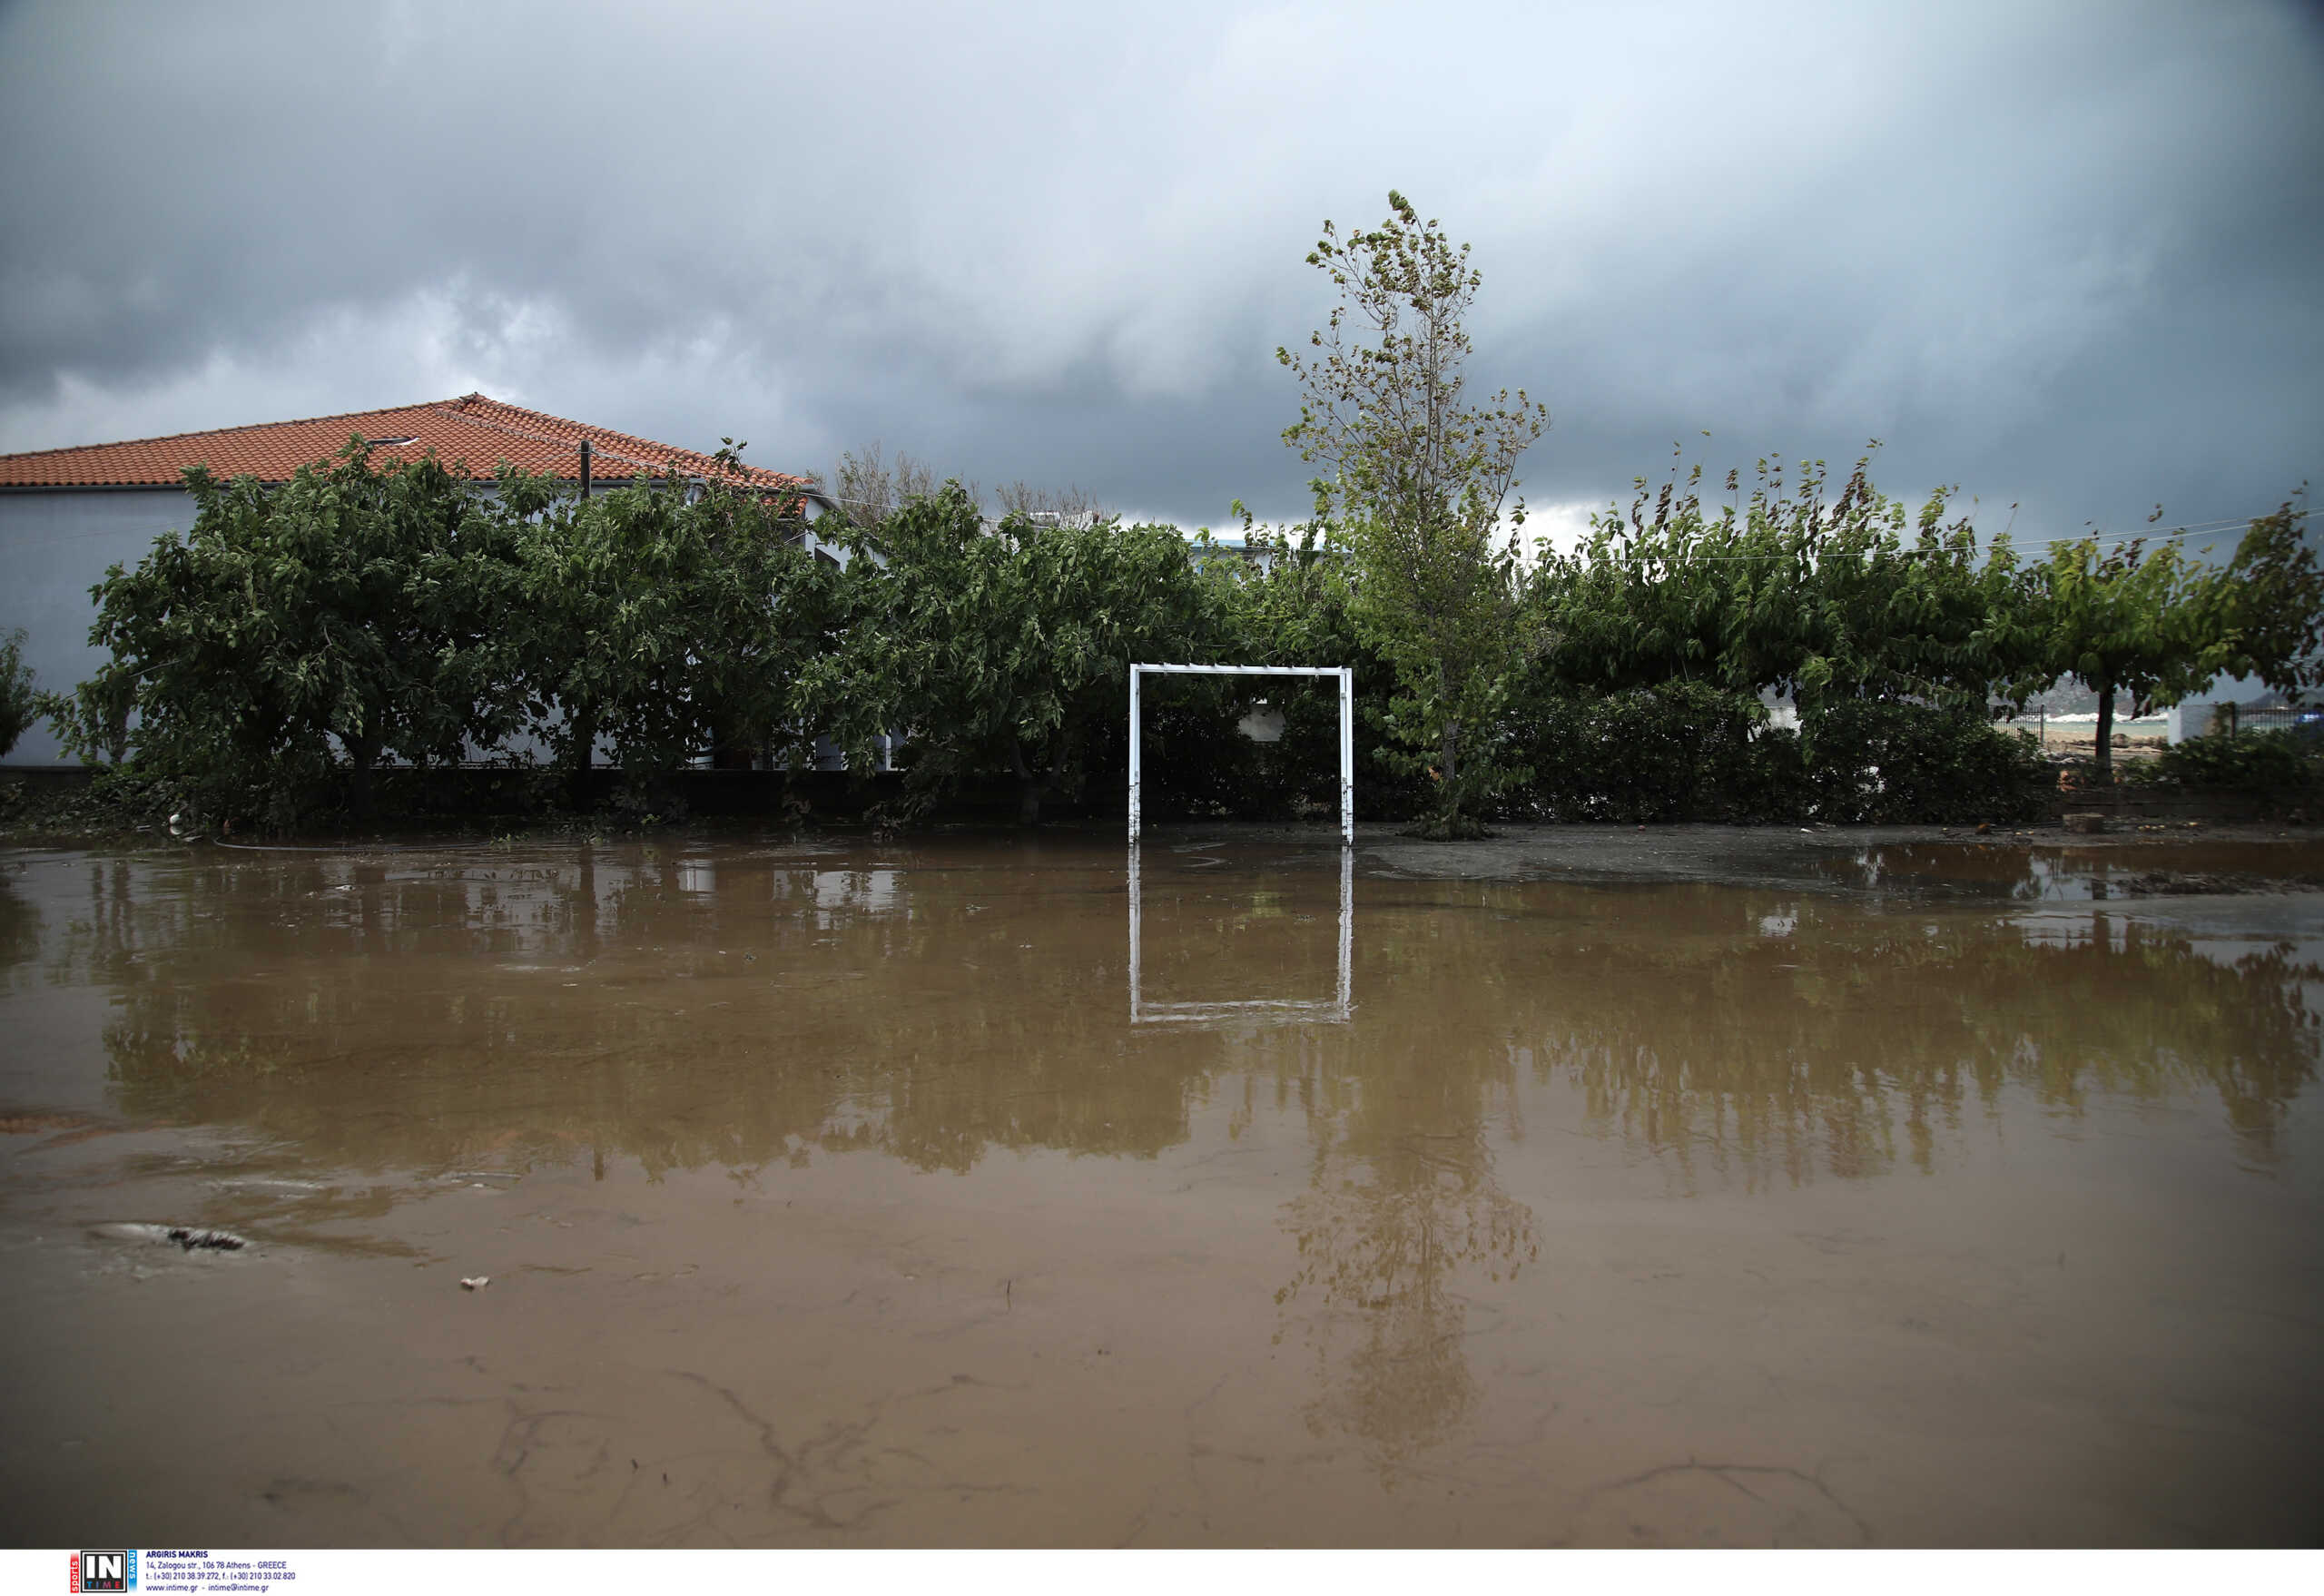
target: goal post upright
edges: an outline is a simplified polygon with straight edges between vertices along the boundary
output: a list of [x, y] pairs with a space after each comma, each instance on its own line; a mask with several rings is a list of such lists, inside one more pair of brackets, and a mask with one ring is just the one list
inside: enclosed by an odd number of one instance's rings
[[1142, 774], [1141, 740], [1141, 687], [1145, 666], [1133, 665], [1129, 681], [1129, 729], [1128, 823], [1129, 839], [1134, 842], [1139, 839], [1142, 830], [1141, 803]]
[[1341, 830], [1344, 847], [1352, 847], [1354, 838], [1354, 704], [1352, 667], [1341, 667], [1338, 672], [1340, 696]]
[[1340, 828], [1344, 848], [1354, 843], [1354, 707], [1352, 667], [1263, 665], [1230, 665], [1137, 663], [1130, 667], [1128, 831], [1130, 842], [1137, 842], [1142, 834], [1142, 680], [1145, 674], [1336, 677], [1339, 688]]

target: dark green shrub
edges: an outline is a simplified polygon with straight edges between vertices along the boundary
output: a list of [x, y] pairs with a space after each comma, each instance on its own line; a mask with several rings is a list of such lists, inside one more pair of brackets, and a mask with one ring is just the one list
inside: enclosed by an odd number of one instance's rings
[[1754, 821], [1790, 818], [1805, 806], [1797, 737], [1769, 725], [1766, 710], [1756, 699], [1694, 683], [1677, 682], [1598, 696], [1547, 696], [1531, 705], [1520, 731], [1524, 759], [1533, 770], [1533, 781], [1519, 802], [1543, 819], [1626, 822]]
[[[1288, 806], [1288, 793], [1262, 769], [1258, 746], [1236, 730], [1239, 714], [1230, 677], [1147, 677], [1144, 679], [1142, 801], [1146, 816], [1156, 821], [1223, 817], [1275, 818]], [[1107, 788], [1127, 783], [1127, 725], [1109, 718], [1097, 730], [1092, 764], [1104, 772]]]
[[72, 836], [97, 837], [136, 832], [167, 833], [169, 817], [188, 804], [177, 784], [150, 776], [132, 766], [101, 766], [85, 783], [64, 784], [36, 783], [21, 777], [0, 780], [0, 827], [56, 837]]
[[1817, 818], [1840, 823], [2014, 820], [2039, 816], [2051, 776], [2029, 739], [2004, 732], [1970, 712], [1876, 700], [1844, 700], [1814, 710], [1799, 734], [1768, 725], [1766, 709], [1755, 699], [1683, 681], [1595, 697], [1548, 697], [1532, 704], [1523, 722], [1525, 753], [1536, 774], [1524, 797], [1531, 813], [1560, 821], [1753, 823]]
[[2158, 777], [2189, 786], [2208, 786], [2279, 798], [2310, 795], [2324, 783], [2324, 744], [2299, 730], [2287, 728], [2239, 733], [2220, 733], [2189, 739], [2165, 748], [2154, 762]]
[[2042, 814], [2053, 778], [2030, 737], [2002, 730], [1974, 712], [1894, 701], [1839, 700], [1816, 708], [1804, 718], [1802, 738], [1807, 781], [1816, 818], [1837, 823], [1966, 823], [2033, 819]]

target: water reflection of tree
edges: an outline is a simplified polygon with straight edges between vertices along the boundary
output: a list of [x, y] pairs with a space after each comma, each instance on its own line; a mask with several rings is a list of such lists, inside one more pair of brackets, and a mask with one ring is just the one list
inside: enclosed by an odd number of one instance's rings
[[[1215, 1039], [1164, 1035], [1127, 1046], [1117, 1005], [1089, 1003], [1086, 961], [1015, 958], [1024, 925], [937, 894], [901, 904], [872, 872], [724, 867], [701, 890], [680, 862], [583, 856], [578, 864], [476, 863], [402, 872], [299, 862], [197, 868], [149, 882], [120, 912], [76, 921], [52, 947], [54, 979], [112, 983], [117, 1004], [104, 1038], [123, 1106], [133, 1112], [250, 1123], [319, 1158], [375, 1167], [592, 1153], [636, 1157], [649, 1171], [714, 1164], [745, 1168], [873, 1146], [925, 1168], [965, 1169], [995, 1147], [1150, 1156], [1187, 1137], [1189, 1104], [1217, 1059]], [[1088, 907], [1111, 930], [1121, 901], [1114, 892]]]
[[[1443, 1441], [1469, 1422], [1479, 1395], [1467, 1355], [1471, 1296], [1476, 1287], [1512, 1278], [1539, 1254], [1533, 1213], [1497, 1181], [1489, 1136], [1519, 1133], [1515, 1071], [1500, 1012], [1458, 1008], [1384, 1018], [1360, 1051], [1336, 1047], [1331, 1069], [1314, 1053], [1289, 1067], [1306, 1115], [1312, 1148], [1308, 1188], [1285, 1207], [1285, 1223], [1295, 1236], [1300, 1266], [1275, 1299], [1313, 1355], [1319, 1391], [1307, 1414], [1311, 1429], [1357, 1436], [1392, 1486], [1418, 1453]], [[1373, 978], [1441, 984], [1441, 949], [1389, 934], [1374, 941]]]
[[1856, 889], [1870, 891], [1902, 887], [1915, 893], [1996, 897], [2023, 901], [2039, 900], [2053, 890], [2044, 861], [2038, 861], [2032, 851], [2022, 846], [1946, 843], [1884, 843], [1865, 847], [1853, 853], [1830, 856], [1820, 862], [1819, 872]]
[[43, 938], [44, 918], [38, 907], [19, 894], [5, 875], [0, 875], [0, 971], [12, 971], [39, 957]]
[[[1126, 1031], [1109, 981], [1118, 981], [1118, 881], [1099, 871], [1016, 888], [1039, 902], [1010, 906], [996, 876], [980, 877], [984, 913], [951, 889], [901, 890], [878, 872], [722, 860], [706, 889], [685, 861], [583, 850], [547, 862], [478, 854], [419, 864], [316, 855], [200, 857], [189, 863], [95, 859], [65, 906], [9, 889], [20, 940], [41, 936], [53, 980], [109, 987], [115, 1007], [107, 1043], [123, 1106], [182, 1118], [253, 1120], [325, 1156], [427, 1164], [515, 1148], [635, 1155], [652, 1167], [764, 1163], [872, 1145], [925, 1168], [965, 1169], [994, 1148], [1150, 1156], [1185, 1138], [1192, 1102], [1253, 1056], [1207, 1031]], [[2178, 934], [2092, 910], [2047, 940], [1979, 915], [1867, 915], [1846, 904], [1704, 888], [1612, 894], [1580, 913], [1570, 898], [1505, 886], [1464, 905], [1371, 912], [1362, 940], [1360, 1050], [1312, 1079], [1334, 1187], [1351, 1179], [1389, 1207], [1420, 1190], [1427, 1142], [1396, 1143], [1408, 1127], [1470, 1136], [1489, 1084], [1452, 1060], [1518, 1050], [1540, 1078], [1573, 1084], [1597, 1124], [1669, 1159], [1681, 1178], [1804, 1179], [1941, 1164], [1947, 1141], [2013, 1089], [2069, 1115], [2100, 1094], [2151, 1100], [2215, 1093], [2249, 1158], [2270, 1158], [2291, 1099], [2315, 1079], [2319, 1036], [2300, 986], [2324, 974], [2285, 945], [2221, 961]], [[1547, 901], [1562, 919], [1553, 936], [1512, 929]], [[1016, 946], [1034, 921], [1047, 947], [1029, 957]], [[1431, 1029], [1396, 1040], [1400, 1013]]]
[[2316, 1079], [2320, 1038], [2301, 986], [2324, 979], [2324, 970], [2284, 943], [2221, 961], [2171, 931], [2110, 917], [2102, 904], [2075, 918], [2053, 914], [2034, 929], [1973, 917], [1932, 921], [1867, 917], [1837, 905], [1789, 905], [1795, 928], [1782, 937], [1730, 932], [1572, 949], [1543, 974], [1535, 1073], [1578, 1086], [1593, 1119], [1669, 1158], [1688, 1182], [1709, 1170], [1755, 1183], [1879, 1173], [1902, 1156], [1925, 1171], [1936, 1166], [1940, 1137], [1959, 1133], [1974, 1111], [1994, 1112], [2010, 1087], [2074, 1116], [2097, 1094], [2153, 1101], [2215, 1094], [2248, 1158], [2270, 1160], [2291, 1101]]
[[[1389, 1481], [1469, 1421], [1478, 1396], [1465, 1351], [1471, 1296], [1534, 1257], [1534, 1216], [1496, 1182], [1490, 1136], [1520, 1136], [1512, 1058], [1529, 1059], [1537, 1079], [1574, 1085], [1593, 1121], [1669, 1159], [1687, 1185], [1714, 1172], [1744, 1184], [1879, 1174], [1902, 1157], [1933, 1170], [1942, 1142], [2014, 1089], [2070, 1116], [2101, 1095], [2150, 1101], [2215, 1092], [2249, 1157], [2268, 1159], [2293, 1098], [2315, 1079], [2320, 1037], [2301, 986], [2324, 973], [2284, 944], [2221, 962], [2178, 934], [2092, 913], [2042, 932], [1982, 916], [1901, 920], [1827, 902], [1768, 904], [1714, 891], [1647, 893], [1615, 900], [1548, 943], [1512, 935], [1505, 922], [1530, 901], [1520, 889], [1488, 889], [1468, 910], [1375, 921], [1359, 985], [1375, 999], [1362, 1049], [1292, 1050], [1273, 1068], [1280, 1098], [1305, 1106], [1312, 1147], [1310, 1187], [1285, 1207], [1301, 1262], [1276, 1300], [1314, 1353], [1319, 1386], [1310, 1423], [1361, 1438]], [[1375, 1001], [1396, 983], [1423, 999], [1398, 1004]]]
[[1512, 1276], [1539, 1251], [1531, 1211], [1492, 1183], [1489, 1161], [1427, 1147], [1417, 1137], [1400, 1137], [1363, 1157], [1344, 1150], [1317, 1157], [1311, 1188], [1287, 1205], [1285, 1223], [1296, 1237], [1301, 1266], [1275, 1300], [1302, 1324], [1322, 1391], [1307, 1414], [1315, 1432], [1340, 1429], [1364, 1441], [1392, 1483], [1414, 1453], [1443, 1440], [1467, 1424], [1479, 1394], [1467, 1355], [1468, 1297], [1461, 1288], [1464, 1271], [1493, 1282]]

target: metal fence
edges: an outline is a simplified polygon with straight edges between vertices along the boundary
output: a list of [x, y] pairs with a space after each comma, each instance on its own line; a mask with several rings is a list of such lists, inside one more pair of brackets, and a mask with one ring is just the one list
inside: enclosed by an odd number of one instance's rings
[[2295, 729], [2309, 736], [2324, 737], [2324, 706], [2300, 705], [2259, 710], [2241, 708], [2230, 703], [2212, 705], [2201, 732], [2244, 732], [2266, 730]]

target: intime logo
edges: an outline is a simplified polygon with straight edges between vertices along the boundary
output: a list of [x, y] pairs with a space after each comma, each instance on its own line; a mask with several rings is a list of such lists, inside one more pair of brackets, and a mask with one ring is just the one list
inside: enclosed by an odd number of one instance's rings
[[135, 1590], [135, 1553], [130, 1550], [84, 1551], [78, 1552], [73, 1565], [71, 1589], [74, 1592], [126, 1592]]

